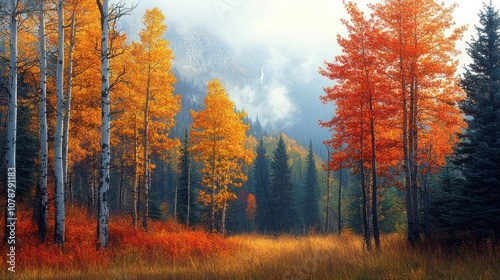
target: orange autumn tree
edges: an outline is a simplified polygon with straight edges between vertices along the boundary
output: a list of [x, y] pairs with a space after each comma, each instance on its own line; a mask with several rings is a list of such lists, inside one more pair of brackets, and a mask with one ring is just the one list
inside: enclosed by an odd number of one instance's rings
[[[349, 33], [347, 38], [339, 36], [337, 40], [343, 51], [342, 55], [337, 56], [334, 63], [326, 63], [327, 68], [319, 70], [321, 74], [339, 83], [334, 86], [325, 89], [326, 95], [322, 97], [323, 102], [336, 102], [336, 115], [328, 122], [321, 122], [322, 126], [330, 128], [335, 131], [331, 140], [327, 141], [329, 145], [340, 152], [334, 153], [331, 167], [338, 168], [341, 162], [347, 161], [360, 175], [361, 187], [363, 198], [363, 218], [364, 236], [367, 248], [371, 250], [371, 243], [370, 228], [372, 228], [376, 247], [380, 246], [377, 205], [378, 176], [393, 158], [384, 155], [393, 154], [395, 149], [395, 139], [389, 131], [393, 130], [396, 114], [396, 105], [387, 88], [389, 87], [383, 71], [378, 41], [380, 37], [373, 18], [367, 20], [355, 4], [349, 2], [344, 4], [352, 20], [342, 20]], [[371, 182], [371, 207], [372, 225], [368, 225], [368, 215], [370, 211], [367, 207], [369, 198], [367, 196], [370, 192], [367, 188]], [[342, 149], [342, 145], [348, 145]]]
[[133, 126], [132, 135], [135, 144], [134, 151], [141, 151], [142, 155], [135, 154], [136, 165], [140, 160], [142, 166], [135, 168], [135, 172], [142, 170], [142, 211], [142, 224], [146, 231], [148, 230], [148, 220], [149, 214], [148, 209], [150, 174], [154, 166], [149, 162], [153, 154], [160, 155], [167, 150], [178, 144], [178, 140], [169, 138], [170, 129], [175, 125], [174, 117], [180, 110], [180, 96], [173, 94], [174, 90], [173, 85], [176, 81], [171, 68], [171, 63], [174, 57], [168, 41], [162, 38], [167, 27], [164, 23], [165, 17], [157, 7], [146, 11], [143, 17], [144, 28], [139, 32], [140, 42], [133, 42], [131, 50], [132, 62], [129, 66], [128, 80], [129, 90], [124, 93], [131, 95], [122, 97], [123, 105], [123, 114], [132, 121], [133, 125], [129, 123], [123, 125]]
[[190, 151], [193, 155], [195, 160], [203, 163], [202, 174], [202, 184], [207, 190], [200, 190], [200, 201], [209, 208], [210, 230], [216, 231], [215, 223], [217, 211], [222, 210], [220, 232], [225, 235], [225, 223], [228, 201], [237, 198], [229, 187], [241, 187], [243, 181], [247, 181], [247, 177], [242, 171], [243, 163], [250, 164], [255, 156], [252, 150], [245, 147], [245, 135], [249, 128], [243, 121], [246, 114], [242, 112], [235, 112], [235, 107], [219, 80], [215, 79], [207, 84], [207, 95], [204, 101], [205, 108], [199, 112], [191, 111], [193, 122], [191, 126], [191, 144]]
[[445, 155], [452, 152], [452, 147], [456, 140], [456, 133], [464, 126], [457, 104], [465, 96], [455, 80], [458, 62], [456, 57], [459, 53], [456, 49], [456, 42], [462, 38], [465, 27], [452, 28], [454, 24], [452, 14], [457, 5], [446, 6], [434, 0], [385, 0], [379, 4], [371, 6], [379, 29], [383, 30], [380, 48], [386, 50], [383, 54], [387, 72], [387, 79], [392, 82], [393, 97], [398, 100], [401, 114], [399, 121], [403, 156], [404, 185], [406, 192], [406, 205], [408, 225], [408, 240], [412, 245], [420, 239], [419, 229], [418, 196], [421, 182], [419, 171], [429, 157], [425, 155], [430, 150], [437, 158], [436, 163], [443, 164]]
[[[327, 63], [327, 69], [319, 72], [339, 83], [326, 89], [326, 96], [322, 97], [324, 102], [335, 102], [338, 111], [331, 121], [321, 124], [335, 131], [329, 143], [335, 150], [345, 145], [341, 152], [333, 154], [332, 168], [346, 161], [360, 173], [362, 185], [366, 183], [367, 175], [371, 172], [373, 229], [377, 235], [376, 221], [377, 209], [376, 193], [379, 177], [384, 177], [382, 181], [405, 186], [408, 218], [408, 236], [411, 243], [418, 239], [418, 194], [423, 166], [432, 166], [429, 171], [443, 163], [444, 156], [450, 152], [455, 139], [455, 132], [459, 131], [461, 123], [460, 114], [456, 105], [461, 98], [462, 92], [455, 83], [456, 61], [455, 43], [461, 36], [463, 28], [449, 30], [453, 24], [451, 14], [456, 6], [446, 7], [431, 0], [387, 0], [378, 5], [369, 5], [373, 12], [370, 19], [366, 19], [356, 6], [350, 2], [344, 4], [351, 17], [351, 21], [344, 21], [349, 33], [349, 38], [338, 37], [344, 53], [333, 63]], [[397, 182], [398, 169], [404, 174], [403, 184]], [[369, 228], [365, 220], [365, 230]], [[369, 236], [365, 236], [368, 245]], [[375, 235], [376, 246], [378, 241]]]
[[[72, 70], [67, 70], [68, 74], [71, 73], [72, 79], [66, 81], [67, 92], [71, 91], [71, 116], [67, 111], [66, 116], [70, 117], [69, 121], [68, 142], [68, 177], [74, 177], [74, 186], [68, 183], [69, 201], [72, 202], [72, 189], [80, 187], [86, 195], [86, 201], [89, 214], [96, 210], [97, 202], [97, 190], [100, 169], [99, 160], [101, 148], [100, 144], [101, 132], [101, 55], [99, 50], [101, 41], [101, 17], [96, 1], [89, 0], [79, 1], [67, 1], [67, 17], [75, 16], [72, 20], [68, 20], [68, 24], [74, 28], [73, 35], [69, 26], [66, 30], [67, 34], [68, 46], [74, 45], [73, 56], [68, 61], [74, 61]], [[129, 66], [130, 59], [121, 54], [128, 48], [126, 35], [118, 31], [116, 27], [118, 20], [128, 8], [124, 7], [121, 15], [116, 13], [116, 7], [112, 6], [111, 11], [109, 36], [110, 78], [110, 92], [117, 100], [122, 93], [118, 85], [123, 83], [123, 69]], [[111, 146], [118, 146], [117, 139], [111, 136]], [[111, 104], [111, 109], [114, 110], [114, 104]], [[79, 182], [79, 178], [83, 178], [83, 182]], [[116, 121], [113, 114], [112, 122]]]

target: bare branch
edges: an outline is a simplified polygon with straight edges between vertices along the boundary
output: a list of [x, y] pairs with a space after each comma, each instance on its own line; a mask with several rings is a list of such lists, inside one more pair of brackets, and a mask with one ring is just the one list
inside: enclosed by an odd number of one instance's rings
[[109, 89], [111, 92], [114, 87], [116, 85], [124, 81], [124, 78], [123, 78], [126, 73], [126, 70], [124, 66], [122, 70], [120, 73], [119, 72], [116, 78], [110, 85]]
[[109, 20], [110, 22], [114, 22], [118, 20], [120, 18], [126, 15], [130, 15], [132, 11], [136, 8], [138, 4], [132, 4], [129, 6], [127, 6], [125, 1], [124, 0], [120, 0], [120, 1], [112, 5], [111, 9], [110, 10], [110, 15]]

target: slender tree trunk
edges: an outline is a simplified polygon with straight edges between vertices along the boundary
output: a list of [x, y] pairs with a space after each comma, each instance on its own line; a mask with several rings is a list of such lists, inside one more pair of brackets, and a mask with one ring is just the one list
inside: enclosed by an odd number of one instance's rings
[[[420, 231], [419, 226], [420, 226], [418, 210], [418, 140], [418, 77], [416, 73], [416, 69], [413, 69], [412, 73], [413, 79], [410, 94], [410, 128], [409, 132], [410, 140], [409, 139], [410, 148], [411, 178], [412, 206], [413, 226], [414, 224], [413, 233], [414, 238], [417, 242], [420, 238]], [[414, 62], [414, 68], [416, 68], [416, 62]]]
[[424, 209], [425, 229], [425, 235], [426, 239], [430, 239], [431, 238], [430, 233], [430, 223], [429, 218], [430, 220], [429, 205], [429, 189], [430, 167], [427, 167], [426, 173], [424, 179], [423, 185], [424, 187]]
[[73, 193], [72, 176], [72, 172], [69, 172], [68, 175], [68, 180], [69, 196], [69, 201], [70, 205], [73, 205]]
[[120, 161], [120, 172], [119, 191], [119, 199], [118, 204], [119, 202], [118, 208], [119, 206], [119, 210], [121, 213], [123, 209], [124, 199], [124, 161], [123, 157]]
[[90, 174], [91, 178], [92, 179], [88, 182], [87, 183], [87, 214], [89, 218], [92, 217], [93, 213], [93, 179], [92, 174]]
[[110, 107], [109, 84], [109, 61], [108, 38], [109, 29], [108, 20], [108, 0], [103, 0], [102, 6], [99, 0], [96, 1], [101, 13], [101, 25], [102, 29], [101, 46], [101, 59], [102, 89], [102, 114], [101, 137], [101, 169], [100, 184], [98, 196], [98, 202], [99, 206], [98, 215], [98, 240], [97, 249], [102, 247], [107, 248], [108, 242], [108, 234], [109, 212], [107, 201], [107, 197], [110, 181]]
[[366, 187], [365, 170], [364, 165], [362, 161], [360, 161], [360, 168], [361, 170], [360, 174], [361, 178], [362, 200], [362, 209], [364, 236], [365, 242], [367, 246], [368, 251], [371, 251], [372, 247], [371, 240], [370, 227], [369, 229], [368, 217], [367, 200]]
[[216, 210], [215, 197], [215, 186], [214, 186], [211, 191], [211, 195], [210, 214], [210, 231], [213, 232], [215, 231], [215, 214]]
[[330, 166], [330, 151], [328, 145], [325, 144], [327, 151], [327, 183], [327, 197], [326, 206], [325, 213], [326, 211], [325, 218], [325, 233], [328, 232], [329, 232], [330, 224], [330, 171], [331, 173]]
[[62, 157], [63, 165], [63, 175], [64, 185], [67, 190], [69, 188], [68, 175], [68, 152], [69, 132], [69, 128], [71, 104], [72, 75], [73, 73], [73, 52], [75, 45], [75, 11], [73, 11], [71, 19], [70, 28], [70, 43], [68, 51], [68, 60], [66, 82], [66, 87], [65, 106], [63, 124], [63, 138], [62, 149], [63, 159]]
[[[372, 212], [373, 234], [376, 248], [379, 249], [380, 247], [380, 237], [378, 220], [377, 191], [378, 187], [377, 182], [376, 153], [375, 136], [374, 120], [372, 115], [370, 122], [371, 144], [372, 152], [371, 156], [372, 166]], [[372, 103], [370, 99], [370, 109], [372, 109]]]
[[174, 201], [174, 219], [177, 220], [177, 213], [178, 197], [178, 183], [176, 178], [175, 182], [175, 186]]
[[[16, 190], [17, 186], [16, 163], [17, 111], [17, 58], [18, 50], [17, 43], [18, 39], [17, 28], [17, 0], [10, 0], [10, 56], [9, 83], [8, 120], [7, 143], [7, 175], [8, 181], [6, 193], [4, 238], [4, 242], [8, 243], [11, 229], [15, 230], [17, 213], [16, 212]], [[15, 238], [14, 240], [14, 248], [15, 246]]]
[[151, 70], [148, 65], [147, 81], [146, 90], [146, 96], [144, 114], [144, 137], [143, 141], [144, 151], [144, 161], [143, 165], [144, 169], [144, 197], [143, 222], [143, 226], [147, 233], [148, 229], [148, 223], [149, 211], [148, 207], [149, 193], [149, 141], [148, 137], [149, 131], [149, 110], [150, 88], [150, 76]]
[[[339, 183], [338, 202], [338, 234], [341, 235], [342, 231], [342, 221], [341, 206], [342, 188], [342, 162], [340, 163], [339, 172]], [[342, 145], [340, 148], [340, 152], [342, 152]]]
[[222, 214], [221, 225], [221, 232], [222, 236], [225, 236], [226, 232], [225, 233], [226, 219], [227, 206], [227, 201], [224, 201], [223, 204]]
[[[362, 198], [363, 220], [364, 236], [365, 242], [369, 251], [372, 249], [370, 229], [368, 219], [368, 211], [367, 202], [368, 204], [367, 194], [365, 170], [363, 156], [363, 152], [365, 148], [363, 137], [364, 135], [363, 123], [361, 123], [360, 146], [360, 158], [359, 162], [360, 166], [361, 186], [362, 192]], [[363, 104], [361, 104], [361, 115], [365, 114], [364, 113], [362, 108]]]
[[187, 211], [186, 220], [186, 224], [189, 228], [190, 222], [190, 217], [191, 199], [191, 164], [189, 161], [187, 173], [188, 171], [187, 178], [188, 182], [187, 183]]
[[63, 71], [64, 67], [64, 0], [58, 0], [57, 13], [58, 11], [58, 55], [56, 71], [57, 110], [55, 134], [54, 155], [55, 196], [55, 201], [56, 209], [55, 222], [54, 241], [64, 249], [65, 235], [65, 216], [64, 193], [63, 163], [62, 152], [63, 113], [65, 108], [63, 82], [64, 75]]
[[[408, 102], [406, 76], [405, 65], [404, 67], [405, 58], [403, 53], [406, 44], [403, 39], [403, 31], [402, 22], [404, 20], [400, 14], [399, 20], [399, 30], [398, 34], [399, 46], [399, 68], [401, 77], [400, 78], [402, 110], [403, 116], [402, 132], [403, 152], [403, 167], [405, 179], [405, 197], [406, 203], [407, 223], [408, 225], [407, 230], [408, 240], [410, 244], [414, 245], [416, 241], [414, 234], [414, 225], [412, 193], [411, 188], [412, 184], [409, 148], [409, 127], [408, 120], [409, 122]], [[401, 7], [402, 9], [402, 3], [400, 3]]]
[[39, 107], [40, 129], [40, 172], [39, 183], [37, 191], [37, 213], [38, 237], [41, 242], [45, 242], [46, 240], [48, 216], [48, 205], [47, 184], [48, 162], [48, 151], [47, 128], [47, 123], [46, 104], [47, 98], [46, 94], [47, 74], [47, 57], [45, 35], [45, 14], [44, 10], [46, 1], [42, 0], [40, 4], [41, 6], [39, 17], [40, 26], [39, 33], [40, 55], [40, 103]]
[[216, 156], [215, 145], [213, 147], [212, 168], [211, 172], [212, 178], [211, 176], [212, 181], [211, 184], [212, 186], [211, 191], [210, 212], [210, 231], [213, 232], [215, 231], [215, 219], [216, 205], [215, 198], [216, 190], [215, 173], [216, 169], [215, 164], [216, 166], [216, 159], [215, 161]]
[[372, 186], [372, 201], [371, 205], [372, 209], [372, 216], [373, 234], [376, 247], [378, 250], [380, 247], [380, 238], [378, 221], [377, 200], [377, 166], [376, 147], [375, 124], [375, 113], [373, 107], [374, 99], [373, 101], [374, 90], [371, 81], [370, 73], [368, 67], [368, 62], [366, 58], [366, 49], [365, 40], [363, 36], [362, 41], [362, 49], [364, 69], [365, 76], [368, 89], [368, 101], [370, 120], [370, 125], [371, 155], [371, 164]]
[[138, 170], [137, 166], [138, 156], [138, 148], [137, 131], [137, 127], [136, 120], [134, 120], [134, 178], [132, 196], [132, 223], [135, 229], [136, 227], [137, 229], [138, 213], [139, 197], [138, 193], [139, 189], [138, 182]]

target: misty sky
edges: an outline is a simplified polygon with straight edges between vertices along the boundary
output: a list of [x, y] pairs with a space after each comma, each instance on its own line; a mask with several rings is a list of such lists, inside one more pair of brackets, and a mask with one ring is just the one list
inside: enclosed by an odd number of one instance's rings
[[[268, 116], [264, 120], [289, 119], [295, 111], [299, 109], [299, 104], [294, 104], [290, 97], [289, 79], [302, 79], [306, 82], [311, 79], [322, 79], [311, 94], [317, 97], [323, 94], [322, 86], [330, 86], [332, 82], [319, 76], [318, 68], [323, 66], [324, 61], [333, 61], [334, 57], [341, 53], [336, 41], [337, 34], [345, 34], [345, 29], [340, 22], [340, 18], [348, 18], [341, 0], [165, 0], [161, 1], [141, 0], [135, 12], [143, 14], [145, 8], [159, 7], [166, 16], [166, 23], [181, 22], [185, 24], [204, 25], [209, 27], [217, 34], [226, 39], [235, 49], [248, 48], [254, 46], [267, 50], [271, 57], [262, 70], [266, 75], [271, 72], [278, 73], [292, 69], [295, 73], [287, 73], [282, 79], [276, 78], [268, 88], [268, 92], [261, 96], [251, 85], [244, 88], [227, 89], [237, 106], [246, 110], [250, 116]], [[459, 72], [468, 61], [465, 53], [466, 43], [475, 32], [474, 27], [478, 22], [478, 13], [482, 7], [482, 0], [442, 0], [448, 5], [457, 2], [460, 6], [455, 10], [454, 17], [457, 25], [466, 25], [470, 28], [457, 48], [462, 51]], [[379, 2], [375, 0], [357, 0], [358, 6], [368, 13], [367, 4]]]
[[[281, 53], [304, 57], [304, 63], [308, 63], [316, 71], [324, 59], [330, 60], [341, 51], [336, 44], [336, 34], [346, 32], [339, 20], [347, 17], [341, 0], [165, 0], [161, 1], [143, 0], [139, 2], [141, 7], [149, 7], [157, 6], [163, 10], [167, 17], [167, 21], [179, 21], [207, 25], [213, 28], [219, 34], [227, 38], [230, 43], [237, 47], [245, 47], [251, 45], [264, 46]], [[443, 0], [447, 5], [455, 2], [460, 5], [455, 12], [455, 20], [458, 25], [469, 25], [469, 30], [464, 39], [468, 41], [474, 32], [473, 27], [478, 21], [477, 15], [482, 6], [482, 0]], [[377, 0], [357, 0], [358, 5], [363, 8], [369, 3], [375, 3]], [[460, 44], [459, 48], [465, 51], [465, 44]], [[314, 65], [319, 61], [319, 65]]]

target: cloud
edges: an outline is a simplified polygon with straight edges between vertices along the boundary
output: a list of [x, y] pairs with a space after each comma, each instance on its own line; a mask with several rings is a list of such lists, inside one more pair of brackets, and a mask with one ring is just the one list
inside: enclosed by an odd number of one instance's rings
[[[303, 53], [307, 53], [306, 60], [314, 59], [321, 65], [324, 59], [330, 60], [341, 51], [336, 42], [336, 34], [345, 34], [345, 28], [341, 25], [340, 18], [348, 18], [341, 0], [336, 0], [237, 0], [168, 0], [162, 1], [144, 0], [139, 2], [138, 12], [142, 13], [145, 8], [150, 8], [157, 6], [164, 11], [168, 23], [174, 21], [190, 22], [210, 27], [218, 34], [226, 39], [233, 47], [242, 48], [258, 45], [276, 49], [289, 56], [304, 57]], [[481, 1], [461, 1], [455, 13], [455, 19], [458, 25], [469, 25], [469, 31], [463, 39], [468, 40], [473, 33], [473, 27], [478, 21], [477, 14], [482, 6]], [[364, 10], [369, 11], [366, 7], [368, 3], [376, 3], [376, 0], [356, 0], [357, 5]], [[456, 0], [443, 0], [447, 5], [451, 5]], [[460, 49], [465, 50], [466, 44], [460, 44]]]
[[[236, 50], [244, 51], [257, 47], [264, 50], [262, 65], [258, 67], [254, 84], [235, 85], [227, 90], [238, 107], [246, 110], [253, 119], [258, 114], [260, 120], [266, 125], [273, 126], [291, 121], [301, 104], [294, 104], [289, 92], [298, 81], [304, 84], [319, 77], [316, 69], [323, 66], [324, 61], [333, 61], [335, 56], [340, 54], [341, 50], [336, 41], [337, 34], [346, 35], [346, 30], [339, 19], [348, 17], [341, 0], [180, 0], [168, 0], [162, 1], [144, 0], [139, 3], [138, 12], [143, 13], [144, 9], [157, 6], [165, 12], [167, 25], [176, 22], [205, 26], [224, 39]], [[457, 25], [469, 25], [469, 30], [457, 47], [461, 50], [463, 54], [459, 57], [461, 66], [469, 61], [465, 51], [466, 46], [465, 41], [475, 34], [474, 25], [478, 23], [477, 14], [482, 6], [481, 1], [461, 1], [454, 14]], [[356, 0], [357, 5], [369, 15], [367, 4], [381, 2], [376, 0]], [[456, 0], [443, 0], [448, 6]], [[329, 85], [327, 81], [316, 88]]]
[[236, 86], [228, 89], [229, 94], [232, 100], [234, 101], [238, 108], [243, 108], [247, 113], [254, 121], [257, 115], [263, 126], [271, 129], [290, 125], [293, 116], [297, 109], [293, 103], [289, 95], [289, 91], [285, 85], [281, 84], [274, 84], [264, 87], [257, 84], [241, 87]]
[[228, 88], [228, 93], [238, 108], [242, 108], [247, 112], [248, 116], [255, 120], [257, 115], [263, 126], [272, 129], [285, 127], [291, 124], [294, 116], [298, 110], [298, 106], [294, 103], [283, 71], [287, 66], [289, 62], [286, 58], [276, 55], [271, 57], [260, 69], [261, 73], [253, 83], [244, 85], [233, 85]]

